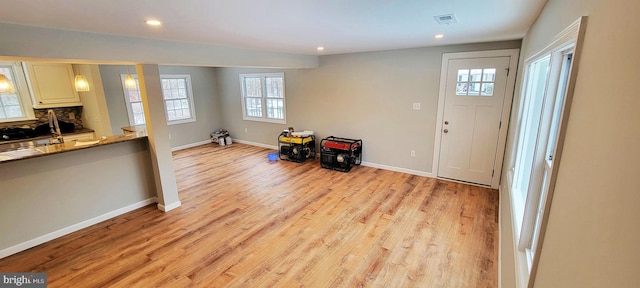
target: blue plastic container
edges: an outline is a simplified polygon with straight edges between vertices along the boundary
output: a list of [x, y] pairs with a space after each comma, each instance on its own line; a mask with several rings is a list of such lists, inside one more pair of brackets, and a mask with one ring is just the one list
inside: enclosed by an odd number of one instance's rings
[[279, 156], [277, 152], [272, 152], [267, 154], [267, 157], [270, 162], [273, 162], [277, 161], [278, 157]]

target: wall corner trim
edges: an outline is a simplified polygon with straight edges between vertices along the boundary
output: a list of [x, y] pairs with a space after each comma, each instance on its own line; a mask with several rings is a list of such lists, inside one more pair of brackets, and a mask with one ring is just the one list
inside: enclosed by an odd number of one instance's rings
[[177, 201], [167, 205], [159, 204], [157, 205], [158, 209], [164, 212], [168, 212], [177, 208], [181, 206], [181, 201]]

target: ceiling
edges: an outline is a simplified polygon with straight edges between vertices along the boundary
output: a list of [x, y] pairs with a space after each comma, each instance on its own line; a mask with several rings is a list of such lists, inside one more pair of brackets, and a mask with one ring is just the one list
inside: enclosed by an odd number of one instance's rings
[[[0, 0], [0, 22], [96, 33], [208, 44], [278, 52], [312, 55], [335, 54], [370, 51], [518, 39], [522, 38], [547, 0], [308, 0], [184, 0], [178, 1], [156, 0], [118, 0], [98, 1], [76, 0], [32, 0], [26, 1]], [[458, 20], [456, 24], [440, 25], [435, 21], [434, 16], [453, 13]], [[150, 27], [143, 22], [152, 18], [160, 20], [163, 24], [158, 27]], [[444, 34], [444, 39], [434, 39], [435, 34]], [[325, 47], [325, 51], [316, 51], [319, 46]]]

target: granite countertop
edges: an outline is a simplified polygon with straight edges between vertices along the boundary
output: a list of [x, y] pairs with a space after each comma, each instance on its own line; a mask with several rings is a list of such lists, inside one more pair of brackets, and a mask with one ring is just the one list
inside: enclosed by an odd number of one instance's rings
[[130, 126], [122, 127], [121, 128], [125, 134], [128, 133], [146, 133], [146, 125], [138, 125], [134, 126]]
[[[51, 135], [45, 135], [41, 136], [23, 139], [9, 140], [0, 140], [0, 145], [4, 144], [8, 144], [24, 142], [31, 141], [46, 139], [51, 138]], [[62, 136], [74, 135], [75, 134], [90, 133], [95, 132], [94, 130], [86, 128], [82, 128], [84, 129], [78, 129], [72, 132], [67, 133], [63, 133]]]
[[[117, 143], [142, 139], [146, 139], [147, 135], [136, 133], [129, 133], [131, 134], [126, 134], [102, 137], [103, 138], [92, 140], [72, 141], [60, 144], [55, 144], [25, 149], [14, 150], [0, 153], [0, 164], [5, 163], [40, 157], [83, 149], [87, 149]], [[21, 141], [29, 141], [27, 138]]]

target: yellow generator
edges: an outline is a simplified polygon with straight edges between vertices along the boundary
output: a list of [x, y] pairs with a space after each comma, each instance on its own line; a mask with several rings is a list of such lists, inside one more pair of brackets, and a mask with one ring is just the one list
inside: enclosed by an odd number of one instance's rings
[[302, 132], [295, 132], [291, 133], [285, 129], [278, 137], [278, 141], [279, 159], [296, 162], [303, 162], [307, 159], [315, 158], [316, 152], [316, 147], [315, 136], [311, 134]]

